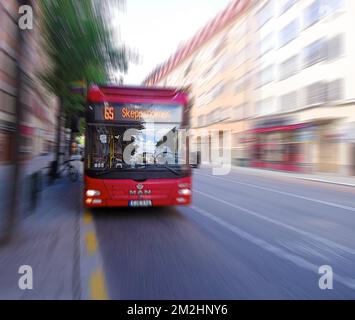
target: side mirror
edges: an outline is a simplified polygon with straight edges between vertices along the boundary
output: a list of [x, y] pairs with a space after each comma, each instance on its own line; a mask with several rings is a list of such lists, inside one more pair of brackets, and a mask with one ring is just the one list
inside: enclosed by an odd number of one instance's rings
[[82, 155], [81, 160], [83, 163], [85, 160], [85, 159]]

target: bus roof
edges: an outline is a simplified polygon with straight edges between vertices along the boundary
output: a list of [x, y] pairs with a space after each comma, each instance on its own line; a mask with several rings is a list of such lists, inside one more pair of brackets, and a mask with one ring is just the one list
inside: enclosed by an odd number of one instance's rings
[[111, 86], [93, 85], [89, 87], [87, 97], [89, 102], [95, 102], [140, 103], [138, 102], [147, 103], [177, 103], [187, 105], [188, 99], [188, 89], [168, 88], [160, 87], [126, 86]]

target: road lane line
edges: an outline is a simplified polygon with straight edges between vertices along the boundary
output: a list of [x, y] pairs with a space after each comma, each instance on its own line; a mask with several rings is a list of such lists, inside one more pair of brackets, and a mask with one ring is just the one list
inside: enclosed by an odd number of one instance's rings
[[96, 300], [108, 300], [109, 298], [103, 268], [103, 261], [100, 252], [92, 213], [87, 209], [82, 216], [80, 225], [81, 231], [80, 230], [81, 255], [81, 271], [82, 295], [83, 299]]
[[[296, 255], [290, 253], [283, 249], [277, 247], [273, 245], [266, 241], [252, 235], [242, 230], [234, 225], [228, 223], [218, 217], [203, 209], [195, 206], [189, 207], [196, 212], [209, 219], [240, 237], [245, 239], [263, 249], [272, 253], [280, 258], [288, 261], [294, 264], [299, 267], [309, 271], [314, 272], [318, 274], [318, 268], [320, 267], [308, 261], [303, 258]], [[347, 287], [355, 291], [355, 279], [350, 278], [339, 275], [335, 273], [333, 275], [335, 280]]]
[[308, 237], [314, 240], [322, 243], [332, 248], [337, 248], [341, 250], [350, 254], [355, 255], [355, 249], [350, 248], [334, 242], [320, 236], [315, 235], [311, 233], [292, 226], [277, 220], [273, 219], [249, 209], [240, 206], [218, 198], [214, 196], [208, 194], [194, 189], [194, 192], [200, 194], [213, 200], [224, 204], [239, 210], [253, 216], [271, 223], [287, 229]]
[[92, 223], [93, 222], [93, 218], [91, 213], [87, 211], [86, 211], [83, 216], [83, 220], [84, 224], [86, 224], [87, 225]]
[[295, 194], [287, 192], [282, 191], [275, 189], [247, 183], [237, 181], [230, 179], [214, 176], [196, 173], [193, 173], [196, 175], [203, 176], [226, 181], [241, 185], [260, 189], [266, 191], [278, 193], [284, 195], [293, 197], [317, 203], [334, 207], [350, 211], [355, 212], [355, 207], [352, 207], [335, 203], [330, 202], [312, 198]]
[[92, 255], [96, 253], [97, 251], [97, 246], [98, 248], [96, 236], [94, 231], [88, 231], [86, 234], [86, 248], [89, 255]]
[[108, 296], [105, 284], [104, 276], [101, 268], [99, 268], [91, 275], [90, 282], [90, 291], [91, 299], [96, 300], [108, 300]]

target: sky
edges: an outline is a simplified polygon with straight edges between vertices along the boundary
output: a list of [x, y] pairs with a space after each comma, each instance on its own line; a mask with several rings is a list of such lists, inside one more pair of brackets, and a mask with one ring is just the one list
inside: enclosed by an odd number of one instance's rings
[[232, 0], [126, 0], [125, 7], [114, 18], [113, 25], [118, 37], [130, 48], [138, 51], [141, 60], [138, 65], [130, 65], [129, 71], [124, 77], [124, 84], [140, 84], [151, 71], [159, 64], [165, 61], [168, 57], [174, 53], [179, 45], [193, 37], [195, 33], [229, 4]]

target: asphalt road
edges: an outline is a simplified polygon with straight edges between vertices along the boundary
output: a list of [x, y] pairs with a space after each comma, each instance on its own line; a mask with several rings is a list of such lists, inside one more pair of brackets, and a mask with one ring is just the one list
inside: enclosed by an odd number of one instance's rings
[[[95, 212], [95, 225], [104, 267], [106, 282], [111, 299], [355, 299], [355, 189], [279, 176], [246, 173], [242, 171], [234, 171], [227, 176], [215, 177], [208, 168], [194, 171], [194, 198], [192, 207], [183, 207], [140, 209], [120, 209], [100, 210]], [[319, 266], [328, 265], [332, 268], [334, 276], [333, 289], [323, 290], [319, 289]]]

